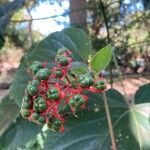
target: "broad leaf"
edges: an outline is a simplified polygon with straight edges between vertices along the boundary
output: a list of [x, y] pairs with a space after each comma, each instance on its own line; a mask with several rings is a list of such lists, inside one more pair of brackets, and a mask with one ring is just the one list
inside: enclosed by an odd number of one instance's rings
[[1, 150], [5, 150], [16, 149], [16, 148], [26, 144], [27, 142], [36, 137], [37, 134], [41, 131], [41, 127], [26, 120], [21, 117], [19, 117], [8, 129], [0, 138], [0, 148]]
[[145, 104], [140, 104], [133, 106], [130, 110], [130, 123], [131, 129], [133, 133], [141, 148], [141, 149], [148, 150], [150, 149], [150, 141], [149, 143], [150, 137], [150, 103], [143, 103]]
[[[108, 127], [107, 119], [101, 95], [93, 94], [89, 93], [86, 95], [90, 96], [90, 100], [88, 101], [87, 108], [84, 110], [77, 113], [78, 117], [69, 117], [65, 125], [66, 129], [66, 130], [64, 134], [51, 132], [50, 131], [46, 134], [48, 134], [48, 138], [46, 140], [45, 150], [51, 149], [56, 150], [61, 150], [59, 149], [68, 150], [75, 150], [79, 149], [86, 150], [106, 150], [111, 149], [111, 144], [109, 132]], [[123, 100], [123, 96], [118, 92], [114, 90], [108, 90], [107, 93], [108, 98], [110, 107], [111, 115], [113, 123], [113, 127], [115, 135], [115, 139], [117, 146], [118, 150], [127, 150], [133, 149], [133, 147], [138, 150], [139, 149], [139, 145], [135, 138], [133, 136], [130, 129], [129, 119], [130, 115], [128, 107], [124, 102]]]
[[146, 103], [150, 102], [150, 84], [146, 84], [146, 85], [141, 86], [136, 92], [134, 97], [136, 105], [137, 104], [142, 103]]
[[1, 117], [0, 122], [0, 133], [1, 135], [3, 131], [4, 132], [9, 124], [12, 123], [15, 118], [19, 113], [19, 108], [17, 104], [16, 105], [15, 101], [10, 100], [9, 97], [10, 96], [7, 96], [3, 98], [0, 103], [0, 119]]
[[112, 54], [112, 46], [110, 45], [107, 46], [99, 50], [93, 57], [90, 64], [92, 69], [96, 72], [98, 73], [106, 68], [109, 64], [111, 60]]
[[71, 65], [71, 70], [70, 68], [71, 72], [72, 73], [77, 75], [86, 74], [88, 71], [88, 67], [85, 63], [81, 62], [72, 62]]
[[38, 44], [32, 46], [32, 47], [28, 52], [21, 60], [21, 64], [15, 74], [13, 83], [10, 89], [10, 95], [11, 99], [14, 99], [19, 106], [21, 106], [21, 102], [24, 92], [26, 86], [30, 78], [26, 71], [27, 67], [34, 61], [47, 61], [53, 63], [55, 57], [56, 51], [60, 48], [65, 47], [71, 50], [72, 50], [74, 60], [77, 61], [83, 61], [87, 58], [91, 51], [91, 44], [89, 39], [86, 34], [86, 33], [79, 29], [73, 28], [69, 28], [60, 32], [56, 32], [52, 34], [43, 40]]

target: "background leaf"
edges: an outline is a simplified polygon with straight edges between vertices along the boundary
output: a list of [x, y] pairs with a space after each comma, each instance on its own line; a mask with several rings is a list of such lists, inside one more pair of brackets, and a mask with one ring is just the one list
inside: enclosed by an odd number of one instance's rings
[[34, 138], [35, 138], [36, 135], [41, 131], [41, 127], [40, 127], [37, 125], [26, 120], [21, 117], [20, 117], [15, 121], [17, 122], [12, 123], [10, 127], [8, 129], [0, 138], [0, 149], [3, 150], [12, 150], [18, 148], [16, 147], [20, 147], [24, 145], [29, 141]]
[[98, 73], [104, 69], [108, 66], [111, 60], [112, 54], [112, 46], [110, 45], [107, 46], [99, 50], [93, 57], [90, 64], [92, 69], [96, 72]]
[[1, 117], [0, 122], [0, 135], [5, 131], [9, 124], [13, 122], [13, 121], [19, 113], [19, 108], [17, 104], [16, 105], [15, 101], [10, 100], [9, 95], [7, 95], [7, 96], [3, 98], [0, 102], [0, 119]]
[[150, 149], [150, 141], [149, 143], [150, 135], [150, 103], [146, 103], [142, 104], [134, 105], [135, 106], [131, 107], [130, 112], [130, 122], [131, 130], [134, 135], [136, 139], [140, 144], [141, 145], [141, 149], [147, 150]]
[[150, 102], [150, 84], [147, 84], [142, 86], [136, 91], [134, 98], [135, 100], [135, 104], [143, 103], [147, 103]]
[[75, 61], [82, 61], [86, 60], [92, 49], [91, 48], [91, 44], [89, 39], [85, 32], [79, 29], [75, 28], [69, 28], [59, 32], [57, 32], [53, 33], [49, 36], [43, 40], [38, 44], [33, 45], [26, 55], [21, 59], [21, 63], [18, 69], [15, 74], [13, 83], [10, 88], [10, 96], [12, 100], [13, 98], [20, 107], [25, 88], [28, 82], [31, 78], [30, 77], [27, 73], [26, 70], [29, 65], [34, 61], [47, 61], [52, 63], [54, 60], [56, 52], [59, 48], [65, 47], [73, 51], [73, 57]]

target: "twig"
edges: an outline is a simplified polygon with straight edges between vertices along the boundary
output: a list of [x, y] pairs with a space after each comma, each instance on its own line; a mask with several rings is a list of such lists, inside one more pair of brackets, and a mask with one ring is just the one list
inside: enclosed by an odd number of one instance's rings
[[123, 76], [119, 65], [118, 64], [116, 57], [114, 53], [114, 49], [115, 50], [113, 47], [112, 56], [113, 54], [113, 59], [115, 66], [118, 71], [119, 75], [118, 73], [121, 84], [124, 94], [124, 98], [127, 104], [128, 104], [127, 96], [124, 86], [123, 80]]
[[104, 92], [101, 94], [103, 95], [103, 99], [106, 113], [107, 117], [108, 123], [110, 134], [111, 141], [112, 145], [112, 150], [117, 150], [116, 143], [115, 142], [115, 138], [113, 130], [113, 127], [110, 114], [108, 102], [106, 95], [106, 93]]

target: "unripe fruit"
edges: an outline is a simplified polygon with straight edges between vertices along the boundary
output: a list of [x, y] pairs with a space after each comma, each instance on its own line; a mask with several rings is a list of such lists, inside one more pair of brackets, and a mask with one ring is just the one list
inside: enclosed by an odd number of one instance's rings
[[59, 69], [57, 69], [55, 73], [58, 78], [61, 78], [63, 76], [63, 72]]
[[33, 72], [35, 74], [41, 67], [42, 69], [42, 63], [37, 61], [34, 61], [30, 67], [30, 68]]
[[81, 105], [85, 104], [85, 100], [83, 98], [79, 100], [76, 105], [78, 107], [83, 106]]
[[38, 120], [39, 123], [45, 123], [46, 120], [44, 116], [40, 116]]
[[29, 110], [23, 109], [21, 111], [21, 115], [25, 118], [29, 117], [30, 115], [31, 114]]
[[34, 120], [38, 120], [40, 116], [38, 113], [34, 112], [32, 115], [32, 119]]
[[67, 66], [69, 63], [68, 58], [64, 56], [60, 55], [62, 56], [58, 56], [57, 60], [59, 64], [64, 65], [62, 66]]
[[82, 96], [79, 94], [77, 94], [73, 96], [73, 98], [76, 102], [80, 100], [81, 98], [82, 100]]
[[100, 80], [96, 82], [94, 86], [95, 86], [96, 89], [100, 90], [104, 90], [106, 88], [105, 83], [103, 80]]
[[30, 83], [36, 87], [41, 83], [39, 81], [34, 79], [35, 80], [30, 81], [32, 82]]
[[46, 104], [42, 103], [44, 104], [39, 104], [39, 110], [42, 111], [46, 110], [47, 107]]
[[76, 104], [76, 103], [74, 99], [71, 99], [69, 102], [69, 103], [73, 108]]
[[54, 100], [58, 100], [60, 97], [60, 95], [58, 89], [54, 88], [52, 88], [48, 90], [46, 94], [47, 94], [48, 99]]
[[33, 85], [32, 85], [30, 82], [27, 86], [26, 90], [29, 95], [33, 96], [37, 94], [38, 92], [38, 91], [37, 87]]
[[36, 77], [40, 80], [47, 80], [49, 78], [50, 74], [50, 73], [49, 69], [45, 68], [43, 69], [38, 69], [40, 70], [36, 73]]
[[89, 87], [93, 85], [94, 81], [91, 75], [89, 74], [83, 74], [85, 75], [80, 75], [79, 80], [81, 87]]
[[26, 95], [25, 95], [22, 100], [24, 102], [30, 102], [31, 98], [30, 96]]
[[24, 109], [30, 109], [31, 107], [31, 102], [23, 102], [22, 107]]
[[33, 107], [34, 111], [38, 112], [42, 112], [46, 110], [47, 108], [47, 106], [45, 100], [40, 96], [38, 97], [34, 100]]

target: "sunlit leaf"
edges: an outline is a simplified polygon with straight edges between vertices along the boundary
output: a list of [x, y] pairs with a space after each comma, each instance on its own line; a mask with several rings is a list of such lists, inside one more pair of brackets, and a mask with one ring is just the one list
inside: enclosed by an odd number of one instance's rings
[[107, 46], [99, 50], [93, 57], [90, 64], [92, 69], [96, 72], [98, 73], [104, 69], [108, 66], [111, 60], [112, 52], [112, 46], [110, 45]]

